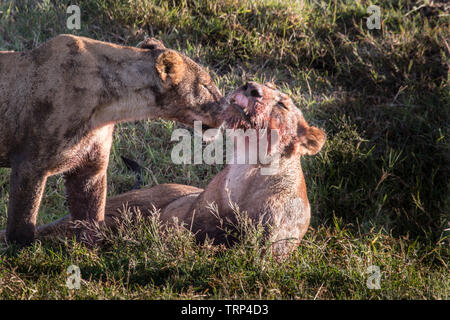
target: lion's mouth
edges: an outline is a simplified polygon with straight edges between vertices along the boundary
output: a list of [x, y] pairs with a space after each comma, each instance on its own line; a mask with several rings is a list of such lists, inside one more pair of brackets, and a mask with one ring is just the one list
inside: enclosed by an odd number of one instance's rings
[[253, 96], [249, 97], [238, 91], [238, 92], [231, 94], [227, 100], [229, 107], [225, 114], [226, 124], [228, 127], [246, 129], [252, 128], [256, 129], [260, 128], [264, 128], [266, 124], [268, 108], [263, 99], [263, 97], [257, 97]]
[[235, 103], [230, 103], [231, 106], [241, 114], [244, 120], [250, 123], [251, 123], [251, 120], [248, 111], [248, 109], [246, 108], [241, 107], [239, 104]]
[[228, 101], [228, 104], [236, 111], [238, 111], [243, 120], [249, 124], [250, 126], [252, 123], [249, 109], [250, 107], [250, 100], [242, 94], [241, 93], [237, 93], [237, 94], [232, 95]]

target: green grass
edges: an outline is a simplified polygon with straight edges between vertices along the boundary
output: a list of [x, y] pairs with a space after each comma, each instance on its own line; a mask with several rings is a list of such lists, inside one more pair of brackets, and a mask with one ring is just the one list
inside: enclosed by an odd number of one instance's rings
[[[181, 51], [207, 67], [224, 93], [249, 80], [261, 81], [271, 80], [292, 97], [310, 122], [327, 130], [328, 140], [320, 155], [302, 160], [312, 209], [312, 224], [300, 247], [287, 261], [281, 263], [260, 254], [257, 232], [249, 232], [241, 245], [228, 251], [206, 245], [197, 247], [189, 234], [179, 230], [162, 233], [156, 221], [143, 221], [137, 226], [127, 224], [119, 235], [104, 234], [104, 247], [91, 250], [70, 241], [38, 243], [27, 249], [3, 248], [0, 254], [0, 299], [50, 299], [111, 298], [166, 299], [192, 298], [333, 299], [448, 299], [449, 295], [449, 111], [449, 77], [450, 19], [442, 1], [435, 1], [433, 7], [422, 1], [278, 1], [220, 0], [168, 1], [80, 0], [82, 30], [73, 32], [66, 29], [66, 7], [71, 1], [25, 1], [0, 2], [0, 50], [24, 50], [33, 48], [59, 33], [72, 33], [121, 44], [136, 45], [147, 34], [161, 38], [167, 46]], [[177, 124], [165, 121], [144, 121], [120, 125], [116, 128], [108, 176], [108, 194], [113, 195], [128, 191], [136, 179], [119, 160], [121, 155], [135, 159], [147, 168], [142, 180], [147, 185], [174, 182], [204, 187], [221, 168], [207, 165], [173, 165], [170, 159], [170, 134]], [[48, 222], [67, 213], [62, 176], [49, 178], [38, 223]], [[9, 169], [0, 168], [0, 228], [6, 223]], [[83, 280], [80, 291], [66, 289], [66, 269], [71, 263], [80, 266]], [[382, 29], [369, 30], [366, 26], [366, 9], [371, 3], [381, 6]], [[381, 290], [368, 290], [366, 269], [375, 264], [381, 269]]]

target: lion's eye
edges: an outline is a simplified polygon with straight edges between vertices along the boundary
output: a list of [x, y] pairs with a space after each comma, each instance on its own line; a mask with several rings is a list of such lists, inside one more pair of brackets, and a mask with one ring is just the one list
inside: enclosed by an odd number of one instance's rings
[[277, 103], [277, 107], [278, 106], [286, 110], [289, 110], [287, 106], [281, 101], [278, 101]]

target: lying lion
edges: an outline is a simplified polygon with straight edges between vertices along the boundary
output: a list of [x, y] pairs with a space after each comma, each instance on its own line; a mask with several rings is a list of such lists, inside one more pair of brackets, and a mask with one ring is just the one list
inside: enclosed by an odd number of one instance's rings
[[[206, 237], [211, 238], [215, 244], [230, 244], [227, 234], [216, 215], [210, 211], [211, 203], [215, 204], [221, 219], [235, 221], [235, 211], [232, 204], [237, 205], [241, 211], [245, 211], [254, 222], [261, 222], [266, 230], [266, 237], [273, 244], [272, 249], [275, 256], [286, 256], [297, 246], [307, 230], [310, 219], [310, 208], [306, 192], [306, 187], [300, 161], [300, 156], [316, 154], [322, 147], [326, 138], [324, 131], [307, 124], [302, 114], [289, 97], [270, 86], [250, 83], [231, 93], [230, 103], [224, 113], [225, 123], [228, 128], [259, 129], [278, 130], [278, 147], [276, 151], [280, 156], [278, 170], [274, 175], [262, 175], [259, 169], [269, 165], [255, 164], [229, 164], [209, 183], [205, 190], [190, 186], [174, 184], [163, 184], [150, 188], [131, 191], [108, 199], [106, 205], [106, 225], [113, 227], [123, 219], [122, 208], [126, 205], [139, 208], [143, 215], [150, 214], [155, 208], [161, 210], [160, 218], [165, 222], [171, 222], [175, 219], [189, 227], [195, 234], [198, 241], [202, 242]], [[70, 217], [66, 216], [56, 222], [38, 228], [38, 237], [47, 237], [70, 233]]]
[[144, 41], [140, 48], [126, 47], [71, 35], [61, 35], [28, 52], [0, 52], [0, 163], [0, 167], [11, 167], [10, 186], [6, 238], [10, 241], [26, 245], [34, 240], [36, 220], [47, 177], [64, 172], [69, 209], [73, 220], [103, 221], [106, 196], [106, 174], [114, 125], [119, 122], [149, 118], [172, 119], [192, 126], [195, 120], [201, 120], [205, 126], [215, 127], [219, 125], [217, 116], [222, 109], [220, 92], [206, 71], [190, 59], [175, 51], [166, 49], [159, 41], [152, 39]]

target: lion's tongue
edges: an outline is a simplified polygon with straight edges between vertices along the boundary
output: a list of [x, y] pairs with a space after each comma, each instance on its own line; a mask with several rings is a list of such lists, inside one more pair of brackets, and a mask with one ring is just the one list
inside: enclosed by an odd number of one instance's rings
[[235, 96], [235, 101], [239, 106], [243, 108], [247, 108], [249, 100], [248, 102], [248, 100], [243, 94], [239, 93]]

